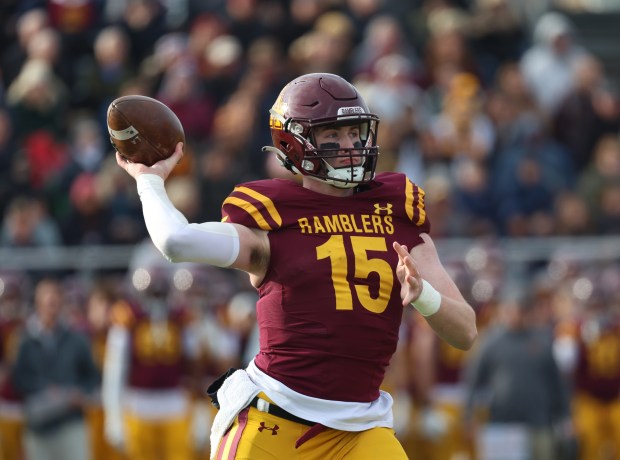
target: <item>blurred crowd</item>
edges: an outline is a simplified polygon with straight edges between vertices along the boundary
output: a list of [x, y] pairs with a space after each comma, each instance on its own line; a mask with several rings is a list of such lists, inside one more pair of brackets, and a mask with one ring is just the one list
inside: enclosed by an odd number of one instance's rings
[[[243, 277], [216, 269], [165, 264], [148, 240], [134, 181], [116, 165], [106, 126], [108, 104], [120, 95], [141, 94], [157, 98], [173, 109], [185, 127], [186, 155], [166, 185], [173, 202], [192, 221], [219, 220], [221, 202], [238, 182], [290, 175], [260, 147], [271, 144], [267, 114], [282, 86], [297, 75], [315, 71], [336, 73], [355, 83], [379, 119], [380, 170], [401, 170], [424, 189], [434, 239], [465, 237], [482, 243], [448, 267], [477, 310], [481, 338], [476, 349], [464, 355], [436, 341], [414, 315], [406, 313], [402, 343], [385, 382], [397, 399], [397, 432], [414, 460], [620, 459], [620, 323], [620, 261], [612, 256], [586, 261], [563, 254], [530, 263], [515, 276], [496, 242], [502, 237], [591, 237], [620, 235], [620, 95], [600, 56], [589, 50], [567, 12], [548, 2], [521, 2], [514, 0], [211, 0], [13, 0], [0, 4], [0, 248], [106, 245], [135, 246], [128, 270], [106, 271], [86, 278], [75, 272], [9, 271], [0, 266], [0, 460], [21, 460], [26, 444], [41, 456], [54, 451], [45, 429], [22, 429], [32, 418], [25, 402], [59, 387], [70, 389], [70, 414], [81, 408], [91, 441], [91, 458], [157, 458], [136, 446], [150, 445], [160, 454], [168, 451], [161, 431], [153, 437], [140, 421], [184, 420], [175, 430], [190, 436], [191, 454], [173, 453], [161, 459], [205, 458], [212, 409], [204, 406], [204, 384], [230, 367], [244, 365], [256, 348], [253, 314], [254, 293]], [[87, 337], [98, 376], [94, 384], [79, 373], [48, 374], [51, 366], [41, 366], [40, 386], [10, 381], [16, 361], [27, 358], [19, 336], [47, 337], [38, 309], [48, 305], [46, 316]], [[133, 417], [113, 426], [102, 417], [106, 400], [113, 408], [114, 388], [103, 372], [116, 366], [104, 359], [110, 329], [125, 331], [136, 345], [126, 369]], [[170, 412], [154, 414], [145, 394], [156, 390]], [[72, 446], [81, 431], [68, 430], [67, 438]], [[535, 437], [536, 458], [524, 452]], [[161, 383], [161, 372], [175, 377]]]

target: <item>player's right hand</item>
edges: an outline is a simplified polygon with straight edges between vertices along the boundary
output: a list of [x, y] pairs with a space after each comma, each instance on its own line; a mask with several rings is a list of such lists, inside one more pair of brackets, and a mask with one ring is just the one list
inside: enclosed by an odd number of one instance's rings
[[119, 166], [135, 179], [142, 174], [154, 174], [166, 179], [184, 155], [183, 148], [183, 143], [179, 142], [176, 147], [175, 151], [169, 158], [161, 160], [149, 167], [143, 164], [130, 162], [125, 159], [116, 151], [116, 161]]

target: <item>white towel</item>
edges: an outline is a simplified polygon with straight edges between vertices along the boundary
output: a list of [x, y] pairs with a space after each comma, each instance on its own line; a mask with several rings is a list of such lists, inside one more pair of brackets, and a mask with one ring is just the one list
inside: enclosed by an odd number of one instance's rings
[[245, 370], [240, 369], [234, 372], [231, 376], [226, 379], [217, 393], [217, 396], [220, 408], [214, 419], [211, 431], [210, 440], [211, 447], [210, 456], [211, 460], [215, 458], [220, 441], [241, 410], [243, 410], [261, 390], [253, 382], [249, 377]]

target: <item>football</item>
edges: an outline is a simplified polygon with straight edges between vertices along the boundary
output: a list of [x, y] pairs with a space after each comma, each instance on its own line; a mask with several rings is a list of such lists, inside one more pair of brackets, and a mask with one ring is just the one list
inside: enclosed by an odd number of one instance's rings
[[127, 95], [115, 99], [109, 106], [107, 112], [107, 126], [111, 141], [115, 149], [122, 157], [131, 162], [144, 164], [149, 166], [172, 155], [178, 142], [186, 142], [182, 124], [174, 112], [162, 102], [150, 97], [139, 95]]

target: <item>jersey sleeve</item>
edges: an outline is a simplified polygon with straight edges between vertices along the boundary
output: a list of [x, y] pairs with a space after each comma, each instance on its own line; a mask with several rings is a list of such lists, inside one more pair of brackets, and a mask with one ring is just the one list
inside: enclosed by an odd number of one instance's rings
[[269, 231], [276, 230], [282, 226], [282, 218], [274, 203], [273, 197], [275, 190], [267, 183], [256, 182], [244, 184], [237, 186], [225, 200], [222, 206], [222, 221], [225, 222], [241, 224], [247, 227]]
[[411, 221], [418, 227], [420, 233], [430, 233], [430, 223], [425, 206], [425, 193], [423, 189], [407, 178], [406, 177], [405, 188], [405, 211], [408, 218]]

